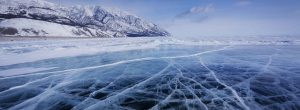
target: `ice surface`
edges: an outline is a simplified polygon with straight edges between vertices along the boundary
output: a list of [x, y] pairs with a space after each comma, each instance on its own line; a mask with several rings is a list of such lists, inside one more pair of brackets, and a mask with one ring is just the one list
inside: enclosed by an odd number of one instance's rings
[[156, 43], [154, 39], [144, 38], [136, 38], [133, 43], [133, 38], [129, 38], [123, 39], [125, 38], [107, 39], [103, 38], [101, 39], [89, 39], [71, 40], [55, 41], [57, 40], [47, 41], [31, 41], [9, 42], [0, 42], [0, 61], [1, 59], [0, 65], [8, 65], [20, 63], [29, 62], [40, 60], [60, 57], [75, 56], [85, 54], [85, 55], [89, 54], [93, 54], [101, 52], [106, 52], [121, 51], [141, 49], [154, 48], [160, 44]]
[[7, 76], [0, 78], [0, 109], [21, 110], [59, 109], [88, 110], [130, 110], [134, 109], [141, 110], [147, 109], [156, 110], [164, 109], [171, 110], [175, 109], [180, 110], [253, 110], [295, 110], [300, 109], [300, 70], [299, 66], [300, 62], [300, 45], [232, 45], [228, 44], [220, 45], [203, 45], [195, 43], [188, 44], [186, 41], [176, 41], [168, 39], [160, 40], [141, 39], [136, 41], [128, 40], [117, 40], [119, 43], [109, 45], [108, 41], [103, 42], [101, 45], [96, 42], [86, 41], [77, 42], [72, 40], [72, 45], [78, 47], [67, 47], [71, 44], [61, 44], [61, 42], [55, 41], [45, 44], [38, 42], [28, 42], [2, 43], [1, 50], [3, 58], [7, 54], [20, 55], [46, 49], [50, 52], [54, 52], [59, 48], [82, 48], [82, 46], [93, 48], [117, 48], [117, 45], [126, 46], [139, 44], [152, 45], [147, 47], [112, 51], [98, 51], [92, 54], [84, 54], [85, 52], [69, 56], [63, 56], [32, 60], [20, 63], [16, 62], [9, 64], [0, 66], [0, 71], [4, 71], [21, 68], [53, 68], [28, 74], [15, 76]]
[[11, 69], [0, 71], [0, 76], [4, 76], [2, 77], [8, 76], [21, 75], [23, 74], [36, 72], [48, 70], [52, 69], [54, 68], [33, 68], [27, 67], [29, 68], [21, 68]]

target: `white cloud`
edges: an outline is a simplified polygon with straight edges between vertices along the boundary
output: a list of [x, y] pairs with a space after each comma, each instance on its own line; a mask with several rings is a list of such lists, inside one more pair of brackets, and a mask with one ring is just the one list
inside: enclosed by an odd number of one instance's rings
[[193, 7], [187, 11], [184, 12], [179, 14], [180, 15], [175, 16], [180, 18], [182, 17], [185, 17], [193, 15], [198, 15], [210, 13], [215, 11], [215, 7], [211, 4], [210, 4], [206, 6], [199, 6]]
[[204, 7], [195, 7], [191, 8], [189, 12], [193, 14], [203, 13], [207, 13], [212, 12], [215, 10], [214, 6], [211, 4], [208, 5]]
[[199, 6], [193, 7], [188, 10], [181, 13], [175, 16], [176, 17], [172, 20], [175, 22], [179, 22], [186, 21], [195, 22], [193, 23], [203, 22], [205, 20], [209, 19], [214, 11], [215, 11], [215, 7], [211, 4], [204, 6]]

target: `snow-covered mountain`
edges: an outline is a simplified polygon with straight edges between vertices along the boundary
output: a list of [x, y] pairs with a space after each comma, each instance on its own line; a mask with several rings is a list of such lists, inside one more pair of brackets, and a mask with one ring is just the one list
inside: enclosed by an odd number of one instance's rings
[[105, 9], [99, 6], [77, 6], [67, 7], [52, 3], [42, 0], [0, 0], [0, 34], [5, 35], [32, 36], [65, 36], [88, 37], [128, 37], [151, 36], [149, 37], [158, 36], [168, 36], [169, 33], [156, 25], [148, 22], [134, 15], [115, 9]]

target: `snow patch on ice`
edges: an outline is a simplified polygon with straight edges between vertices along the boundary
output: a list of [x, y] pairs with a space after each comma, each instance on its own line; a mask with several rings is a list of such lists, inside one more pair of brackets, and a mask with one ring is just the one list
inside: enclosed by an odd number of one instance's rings
[[[95, 54], [101, 52], [109, 52], [124, 51], [142, 49], [156, 48], [160, 44], [154, 43], [150, 40], [139, 38], [135, 40], [116, 38], [118, 39], [99, 39], [77, 40], [55, 41], [40, 41], [34, 42], [28, 41], [26, 42], [0, 43], [1, 47], [0, 48], [0, 61], [1, 59], [0, 66], [9, 65], [20, 63], [31, 62], [40, 60], [47, 59], [62, 57], [66, 57], [82, 55], [88, 55]], [[6, 47], [3, 45], [11, 45], [10, 47]]]

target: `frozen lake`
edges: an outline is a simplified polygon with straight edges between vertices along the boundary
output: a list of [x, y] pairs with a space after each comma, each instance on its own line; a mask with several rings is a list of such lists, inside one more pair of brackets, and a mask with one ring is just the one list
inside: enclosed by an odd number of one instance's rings
[[33, 41], [6, 43], [0, 43], [1, 48], [0, 53], [0, 110], [5, 109], [18, 110], [22, 109], [31, 110], [52, 109], [50, 110], [64, 109], [83, 110], [81, 109], [94, 110], [102, 109], [115, 110], [128, 110], [135, 109], [139, 110], [150, 109], [156, 110], [160, 109], [197, 110], [231, 110], [235, 109], [242, 110], [295, 110], [300, 109], [300, 45], [278, 45], [271, 43], [264, 43], [268, 45], [257, 45], [257, 42], [251, 43], [219, 43], [216, 45], [206, 42], [204, 46], [199, 43], [182, 42], [171, 40], [164, 40], [142, 39], [133, 42], [129, 40], [120, 39], [116, 41], [109, 41], [102, 40], [102, 42], [85, 40], [81, 41], [53, 41], [45, 43], [45, 41]]

